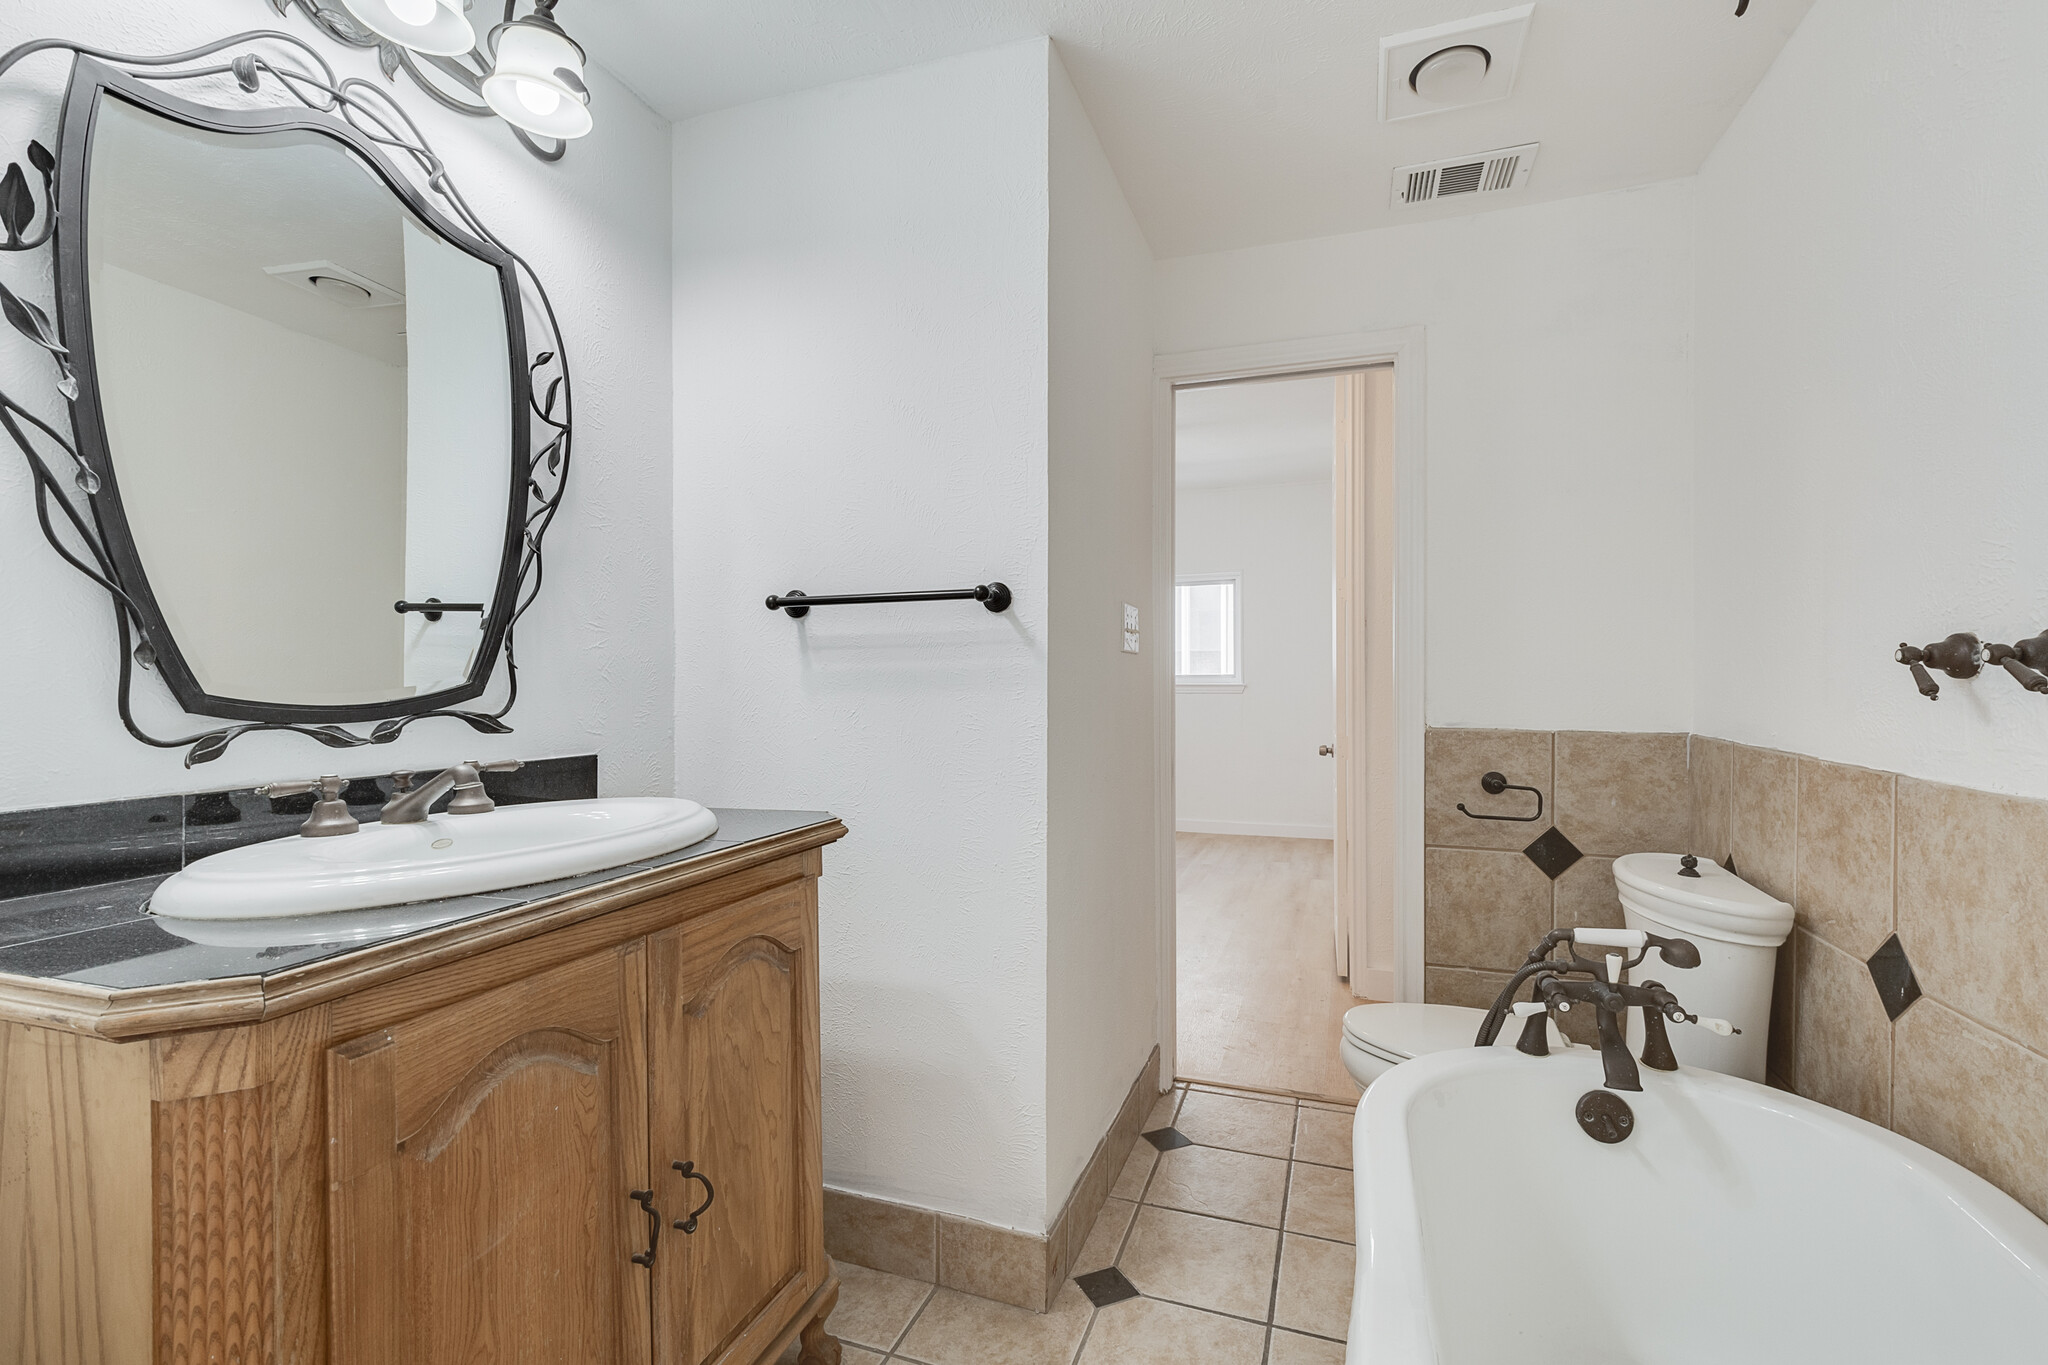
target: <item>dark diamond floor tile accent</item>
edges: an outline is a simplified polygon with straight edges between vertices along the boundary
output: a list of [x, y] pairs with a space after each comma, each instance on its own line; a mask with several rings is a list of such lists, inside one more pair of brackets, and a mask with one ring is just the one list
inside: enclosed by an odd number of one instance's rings
[[1141, 1135], [1159, 1151], [1164, 1152], [1193, 1145], [1192, 1140], [1175, 1127], [1170, 1126], [1148, 1132]]
[[1553, 826], [1523, 850], [1526, 856], [1551, 879], [1556, 879], [1583, 857], [1582, 853], [1561, 830]]
[[1868, 960], [1868, 968], [1889, 1018], [1895, 1021], [1923, 994], [1897, 934], [1892, 934]]
[[1076, 1277], [1075, 1282], [1097, 1309], [1140, 1296], [1139, 1291], [1121, 1271], [1113, 1267]]

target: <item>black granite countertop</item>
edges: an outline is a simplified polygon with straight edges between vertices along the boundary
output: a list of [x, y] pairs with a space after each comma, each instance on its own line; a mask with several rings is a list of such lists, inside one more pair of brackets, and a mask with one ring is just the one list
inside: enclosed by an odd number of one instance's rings
[[[123, 990], [263, 976], [397, 941], [416, 933], [541, 900], [641, 872], [685, 862], [833, 820], [826, 812], [713, 808], [720, 824], [713, 837], [668, 855], [594, 873], [496, 892], [399, 908], [194, 927], [208, 938], [246, 937], [241, 945], [195, 941], [145, 912], [149, 898], [170, 873], [166, 872], [0, 900], [0, 974]], [[350, 933], [345, 941], [313, 942], [292, 940]]]

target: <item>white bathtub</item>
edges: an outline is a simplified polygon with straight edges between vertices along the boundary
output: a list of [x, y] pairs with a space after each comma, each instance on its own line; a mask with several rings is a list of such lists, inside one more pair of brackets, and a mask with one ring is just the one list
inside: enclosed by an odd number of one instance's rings
[[1469, 1049], [1427, 1056], [1397, 1067], [1370, 1088], [1358, 1111], [1354, 1139], [1359, 1257], [1347, 1365], [1964, 1365], [2048, 1362], [2048, 1226], [1994, 1187], [1930, 1150], [1835, 1110], [1711, 1071], [1643, 1072], [1644, 1092], [1624, 1094], [1636, 1117], [1635, 1135], [1614, 1146], [1586, 1137], [1573, 1118], [1577, 1097], [1601, 1084], [1599, 1055], [1585, 1048], [1535, 1059], [1507, 1049]]

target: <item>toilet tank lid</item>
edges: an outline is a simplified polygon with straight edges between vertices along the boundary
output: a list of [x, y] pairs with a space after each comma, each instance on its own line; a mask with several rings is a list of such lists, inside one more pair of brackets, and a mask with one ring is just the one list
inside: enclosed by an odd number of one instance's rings
[[1790, 927], [1793, 907], [1745, 881], [1727, 869], [1702, 858], [1697, 863], [1698, 878], [1681, 875], [1681, 855], [1645, 852], [1619, 856], [1612, 867], [1618, 887], [1656, 898], [1672, 906], [1712, 912], [1721, 916], [1759, 921], [1761, 925]]
[[1472, 1046], [1486, 1011], [1473, 1008], [1435, 1004], [1390, 1003], [1355, 1006], [1344, 1014], [1343, 1031], [1355, 1040], [1380, 1052], [1411, 1058]]

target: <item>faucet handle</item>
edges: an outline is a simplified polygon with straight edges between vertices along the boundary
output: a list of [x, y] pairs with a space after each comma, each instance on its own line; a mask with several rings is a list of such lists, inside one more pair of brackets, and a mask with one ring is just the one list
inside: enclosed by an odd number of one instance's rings
[[1693, 1017], [1688, 1021], [1711, 1032], [1723, 1037], [1739, 1035], [1742, 1031], [1725, 1019], [1702, 1017]]
[[358, 831], [359, 823], [349, 811], [341, 796], [348, 783], [338, 775], [326, 775], [314, 780], [271, 783], [255, 788], [257, 794], [274, 798], [316, 793], [317, 797], [310, 816], [301, 828], [300, 836], [311, 838], [352, 834]]
[[278, 798], [306, 794], [314, 791], [320, 786], [317, 780], [275, 782], [257, 786], [253, 790], [259, 796]]

